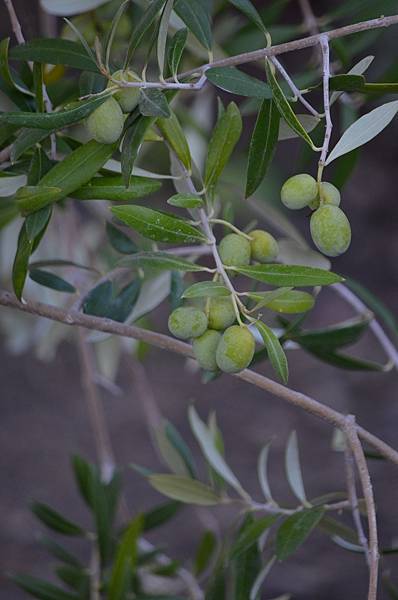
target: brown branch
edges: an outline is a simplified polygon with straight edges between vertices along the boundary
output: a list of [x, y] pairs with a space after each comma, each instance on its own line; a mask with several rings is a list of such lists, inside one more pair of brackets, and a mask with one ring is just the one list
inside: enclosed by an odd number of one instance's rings
[[358, 541], [364, 550], [367, 562], [369, 566], [369, 552], [368, 541], [363, 528], [359, 509], [358, 498], [356, 489], [355, 468], [355, 463], [352, 451], [347, 443], [344, 453], [345, 462], [346, 478], [347, 490], [353, 518], [354, 524], [356, 528], [358, 536]]
[[[53, 320], [68, 325], [73, 325], [143, 341], [158, 348], [174, 352], [180, 355], [192, 357], [192, 349], [190, 345], [163, 334], [114, 321], [60, 308], [34, 301], [22, 304], [12, 293], [5, 291], [0, 291], [0, 305]], [[234, 376], [268, 392], [345, 431], [346, 425], [346, 416], [331, 408], [326, 406], [306, 395], [291, 389], [247, 368]], [[358, 425], [355, 425], [356, 432], [363, 440], [372, 446], [387, 459], [398, 465], [398, 452], [377, 437]]]
[[192, 69], [179, 75], [180, 79], [204, 73], [208, 68], [220, 67], [235, 66], [257, 61], [266, 57], [270, 57], [316, 46], [320, 43], [320, 38], [322, 35], [327, 36], [329, 40], [345, 37], [357, 33], [373, 29], [387, 27], [398, 24], [398, 14], [386, 17], [382, 17], [349, 25], [322, 33], [284, 43], [277, 45], [264, 48], [217, 60], [211, 63], [207, 63], [195, 69]]
[[365, 501], [368, 522], [369, 536], [369, 581], [368, 600], [376, 600], [377, 594], [378, 570], [379, 557], [378, 546], [378, 537], [375, 504], [372, 485], [366, 460], [362, 446], [358, 436], [358, 430], [356, 426], [354, 415], [347, 415], [345, 419], [346, 423], [344, 430], [355, 460], [358, 470]]

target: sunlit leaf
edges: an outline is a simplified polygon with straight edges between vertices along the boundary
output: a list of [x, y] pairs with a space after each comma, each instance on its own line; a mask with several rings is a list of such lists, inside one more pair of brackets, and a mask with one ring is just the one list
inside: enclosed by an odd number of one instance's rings
[[336, 274], [322, 269], [310, 267], [292, 265], [267, 264], [269, 265], [258, 265], [243, 267], [229, 267], [229, 269], [254, 279], [271, 285], [282, 286], [313, 286], [328, 285], [342, 281], [342, 278]]
[[209, 487], [199, 481], [188, 478], [175, 475], [171, 475], [155, 474], [148, 477], [150, 484], [159, 492], [169, 497], [182, 502], [190, 504], [208, 506], [218, 504], [222, 501], [217, 494]]
[[286, 449], [285, 462], [286, 473], [291, 488], [298, 500], [305, 505], [307, 501], [303, 481], [298, 448], [297, 435], [294, 430], [289, 437]]
[[270, 99], [272, 96], [271, 88], [264, 82], [249, 75], [235, 67], [216, 67], [206, 70], [205, 74], [208, 80], [213, 84], [223, 90], [234, 94], [248, 97], [252, 97], [264, 99], [265, 98]]
[[193, 284], [184, 291], [183, 298], [200, 298], [221, 297], [225, 297], [229, 296], [231, 292], [223, 284], [216, 282], [210, 281], [206, 281]]
[[280, 378], [286, 384], [288, 380], [288, 362], [284, 351], [278, 338], [270, 328], [261, 321], [258, 321], [254, 324], [260, 333], [266, 347], [268, 356], [274, 369]]

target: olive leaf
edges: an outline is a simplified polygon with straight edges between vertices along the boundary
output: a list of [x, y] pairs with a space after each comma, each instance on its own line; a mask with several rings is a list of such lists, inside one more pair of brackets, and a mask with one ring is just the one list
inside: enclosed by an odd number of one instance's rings
[[262, 338], [266, 347], [268, 356], [274, 369], [282, 381], [286, 384], [288, 380], [288, 366], [287, 359], [280, 342], [278, 338], [272, 330], [261, 321], [257, 321], [255, 325], [261, 335]]
[[289, 484], [295, 495], [301, 503], [305, 505], [307, 504], [307, 500], [305, 492], [300, 462], [298, 447], [297, 435], [295, 431], [292, 431], [289, 437], [286, 449], [285, 460], [285, 467]]
[[75, 293], [76, 291], [75, 287], [68, 282], [62, 278], [52, 273], [37, 268], [35, 269], [29, 269], [29, 277], [38, 284], [56, 291], [68, 293]]
[[210, 10], [211, 4], [202, 0], [175, 0], [174, 9], [177, 14], [199, 41], [206, 49], [210, 50], [212, 45], [211, 17]]
[[169, 118], [160, 118], [157, 120], [157, 124], [163, 136], [184, 166], [189, 172], [191, 168], [191, 156], [189, 146], [182, 128], [176, 114], [169, 108]]
[[316, 286], [329, 285], [335, 283], [340, 282], [344, 279], [333, 272], [318, 268], [292, 265], [269, 264], [265, 265], [261, 265], [234, 267], [227, 267], [232, 270], [256, 280], [272, 285], [281, 286]]
[[128, 126], [122, 142], [121, 155], [121, 168], [123, 177], [126, 187], [129, 187], [133, 169], [137, 156], [146, 134], [155, 121], [155, 117], [148, 117], [142, 116]]
[[155, 474], [148, 477], [149, 483], [159, 492], [173, 499], [190, 504], [207, 506], [219, 504], [222, 500], [210, 487], [196, 480], [190, 478], [175, 475], [159, 474]]
[[318, 524], [321, 520], [326, 510], [322, 506], [319, 507], [303, 510], [292, 515], [285, 520], [278, 530], [276, 540], [276, 555], [279, 560], [284, 560], [294, 553], [297, 549], [308, 537], [312, 531]]
[[361, 117], [356, 121], [345, 131], [340, 139], [330, 153], [325, 164], [327, 165], [337, 158], [367, 143], [379, 134], [392, 120], [396, 115], [398, 111], [398, 101], [393, 101], [380, 106]]
[[142, 115], [152, 117], [159, 117], [170, 118], [170, 109], [164, 93], [158, 89], [154, 89], [140, 88], [139, 110]]
[[118, 206], [111, 208], [112, 213], [123, 222], [143, 235], [143, 236], [153, 240], [169, 243], [193, 243], [206, 241], [206, 237], [195, 227], [185, 220], [141, 206]]
[[204, 182], [206, 187], [211, 187], [215, 185], [228, 161], [232, 153], [234, 148], [240, 137], [242, 129], [242, 121], [239, 110], [236, 104], [231, 102], [219, 119], [217, 123], [209, 143], [208, 152], [206, 161]]
[[178, 256], [174, 256], [170, 253], [164, 252], [139, 252], [128, 258], [124, 258], [120, 263], [122, 266], [159, 269], [160, 270], [170, 270], [186, 272], [199, 272], [208, 270], [206, 268], [191, 262]]
[[222, 297], [227, 297], [232, 293], [222, 284], [217, 282], [209, 281], [206, 282], [202, 282], [196, 283], [192, 285], [185, 290], [183, 294], [183, 298], [199, 298]]
[[10, 58], [16, 60], [40, 62], [46, 64], [55, 64], [68, 66], [85, 71], [91, 71], [98, 72], [98, 68], [94, 60], [87, 53], [80, 43], [60, 38], [41, 38], [13, 47], [10, 51]]
[[265, 98], [270, 99], [272, 96], [272, 90], [267, 84], [241, 71], [235, 67], [215, 67], [206, 70], [205, 74], [208, 80], [213, 84], [223, 90], [234, 94], [248, 97], [252, 97], [264, 99]]
[[279, 112], [273, 100], [264, 100], [260, 108], [251, 139], [250, 143], [248, 159], [245, 194], [246, 198], [254, 193], [261, 183], [265, 176], [274, 154], [279, 135], [279, 123], [280, 121]]
[[161, 183], [152, 179], [136, 176], [130, 178], [129, 186], [125, 187], [121, 176], [111, 176], [109, 177], [95, 177], [84, 186], [73, 192], [73, 197], [80, 200], [93, 200], [100, 199], [114, 201], [130, 201], [154, 193], [160, 189]]
[[176, 32], [171, 41], [168, 50], [168, 62], [170, 70], [174, 79], [176, 79], [179, 66], [185, 46], [187, 40], [188, 32], [187, 28], [181, 28]]
[[199, 208], [203, 205], [203, 201], [200, 197], [193, 194], [177, 193], [168, 199], [167, 202], [169, 205], [181, 208], [191, 209], [195, 208]]

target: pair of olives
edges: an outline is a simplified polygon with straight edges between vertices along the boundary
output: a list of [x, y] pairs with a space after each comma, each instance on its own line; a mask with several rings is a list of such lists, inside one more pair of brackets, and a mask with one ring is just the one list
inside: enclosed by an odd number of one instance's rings
[[288, 209], [297, 210], [307, 206], [314, 211], [311, 217], [310, 224], [311, 236], [316, 247], [324, 254], [331, 257], [339, 256], [347, 250], [351, 241], [351, 229], [349, 221], [345, 214], [339, 207], [341, 200], [340, 192], [334, 185], [328, 182], [319, 183], [309, 174], [298, 174], [288, 179], [281, 188], [281, 201]]
[[231, 297], [211, 298], [208, 303], [206, 312], [196, 307], [186, 306], [175, 309], [171, 314], [168, 321], [169, 330], [176, 337], [183, 339], [193, 339], [193, 353], [201, 368], [208, 371], [215, 371], [220, 370], [229, 373], [236, 373], [248, 367], [253, 358], [255, 347], [255, 339], [247, 327], [234, 324], [236, 317]]
[[[106, 100], [96, 109], [90, 114], [87, 120], [86, 125], [90, 137], [100, 143], [109, 144], [116, 142], [119, 138], [123, 130], [124, 122], [124, 117], [123, 113], [129, 113], [137, 106], [140, 92], [139, 88], [121, 88], [111, 97]], [[133, 71], [124, 71], [120, 70], [114, 73], [112, 77], [118, 81], [126, 80], [132, 82], [140, 81], [138, 77]], [[110, 82], [108, 87], [113, 84]]]
[[250, 240], [242, 235], [233, 233], [226, 235], [221, 241], [219, 247], [219, 254], [222, 261], [225, 266], [245, 266], [249, 265], [251, 260], [263, 263], [271, 262], [275, 260], [279, 252], [278, 244], [272, 235], [263, 230], [254, 230], [249, 233]]

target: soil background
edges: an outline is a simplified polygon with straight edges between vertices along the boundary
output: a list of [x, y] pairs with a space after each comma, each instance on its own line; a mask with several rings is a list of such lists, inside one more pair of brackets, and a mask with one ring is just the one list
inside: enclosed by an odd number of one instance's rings
[[[2, 572], [23, 571], [38, 575], [48, 575], [52, 562], [35, 541], [40, 528], [29, 512], [29, 501], [36, 499], [50, 504], [79, 521], [88, 522], [84, 506], [77, 501], [70, 468], [70, 456], [76, 452], [95, 461], [95, 449], [82, 389], [77, 352], [71, 344], [62, 344], [53, 363], [43, 364], [29, 355], [13, 356], [6, 353], [0, 342], [1, 487], [0, 492], [0, 567]], [[206, 387], [180, 358], [152, 349], [145, 360], [145, 368], [155, 398], [163, 413], [195, 447], [187, 425], [186, 408], [193, 399], [203, 417], [216, 408], [219, 423], [224, 433], [228, 461], [249, 491], [261, 498], [256, 476], [256, 459], [263, 444], [272, 438], [271, 480], [276, 498], [293, 503], [283, 471], [283, 452], [290, 430], [296, 429], [299, 437], [306, 489], [311, 497], [345, 488], [342, 454], [331, 452], [331, 431], [330, 427], [273, 397], [225, 375]], [[344, 192], [344, 203], [354, 227], [353, 249], [335, 263], [339, 271], [353, 277], [376, 292], [392, 311], [398, 306], [397, 266], [398, 262], [397, 201], [398, 119], [365, 150], [353, 177]], [[290, 385], [341, 411], [357, 414], [358, 422], [398, 448], [397, 374], [349, 373], [323, 364], [303, 353], [293, 352], [289, 354], [291, 376]], [[366, 596], [367, 574], [363, 557], [341, 550], [322, 534], [314, 534], [311, 542], [304, 545], [286, 565], [277, 565], [270, 578], [265, 599], [290, 591], [296, 600], [363, 600]], [[156, 468], [160, 465], [151, 447], [142, 405], [145, 400], [138, 392], [129, 363], [121, 364], [118, 382], [125, 393], [117, 398], [103, 393], [105, 412], [118, 463], [125, 466], [132, 462]], [[391, 546], [398, 534], [398, 470], [385, 462], [370, 461], [379, 518], [381, 545]], [[204, 528], [203, 515], [192, 509], [184, 509], [178, 516], [173, 529], [165, 527], [150, 538], [167, 542], [167, 549], [173, 556], [183, 559], [192, 553]], [[133, 513], [162, 500], [133, 470], [126, 468], [124, 476], [129, 507]], [[318, 308], [313, 321], [321, 324], [324, 313], [331, 322], [353, 315], [332, 292], [325, 292], [322, 302], [322, 314]], [[19, 0], [15, 4], [28, 39], [38, 30], [37, 2]], [[21, 600], [27, 597], [3, 577], [0, 581], [0, 600]], [[372, 336], [367, 336], [358, 350], [366, 357], [381, 357]], [[223, 528], [233, 522], [234, 514], [213, 513]], [[394, 37], [386, 36], [384, 50], [398, 52], [396, 32]], [[164, 307], [156, 312], [155, 322], [163, 329], [168, 309]], [[0, 25], [2, 37], [9, 31], [6, 13], [2, 5]], [[397, 559], [392, 556], [385, 566], [398, 576]], [[261, 371], [272, 376], [269, 366], [261, 366]], [[285, 19], [299, 18], [294, 9]]]

